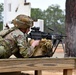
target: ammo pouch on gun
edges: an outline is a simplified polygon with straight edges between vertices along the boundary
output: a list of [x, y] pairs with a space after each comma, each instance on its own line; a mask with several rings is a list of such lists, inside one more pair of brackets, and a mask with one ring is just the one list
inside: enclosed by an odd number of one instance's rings
[[32, 56], [32, 57], [29, 58], [43, 57], [51, 57], [52, 55], [52, 41], [50, 40], [45, 39], [41, 39], [39, 43], [39, 45], [34, 48], [34, 52]]

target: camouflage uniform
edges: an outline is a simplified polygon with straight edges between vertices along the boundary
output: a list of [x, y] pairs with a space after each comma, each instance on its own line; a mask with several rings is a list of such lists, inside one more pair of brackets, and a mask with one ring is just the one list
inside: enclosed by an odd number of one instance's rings
[[[28, 44], [27, 38], [27, 34], [25, 32], [25, 34], [18, 29], [21, 28], [25, 28], [25, 29], [32, 26], [32, 19], [29, 17], [25, 15], [20, 15], [18, 16], [12, 21], [15, 26], [14, 29], [15, 27], [15, 29], [4, 37], [4, 39], [1, 38], [0, 41], [1, 41], [0, 44], [1, 42], [0, 47], [0, 58], [9, 58], [13, 53], [16, 57], [20, 58], [25, 57], [30, 57], [32, 55], [33, 51], [33, 47]], [[0, 34], [4, 35], [5, 32], [8, 32], [8, 30], [4, 30], [0, 32]]]
[[10, 50], [10, 55], [13, 54], [17, 57], [30, 57], [32, 53], [33, 47], [31, 46], [29, 46], [27, 39], [27, 34], [23, 34], [19, 29], [16, 29], [16, 30], [12, 32], [5, 37], [5, 41], [9, 44], [10, 48], [11, 52]]

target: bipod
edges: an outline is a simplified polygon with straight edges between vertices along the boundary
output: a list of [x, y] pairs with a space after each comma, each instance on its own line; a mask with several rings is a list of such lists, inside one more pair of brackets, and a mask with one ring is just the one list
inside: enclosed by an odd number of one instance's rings
[[[55, 46], [53, 44], [52, 48], [52, 52], [53, 51], [51, 56], [53, 56], [53, 55], [55, 52], [57, 48], [60, 43], [62, 44], [63, 50], [65, 50], [65, 49], [62, 39], [60, 39], [55, 42], [57, 42]], [[54, 49], [54, 47], [55, 47], [55, 48]]]

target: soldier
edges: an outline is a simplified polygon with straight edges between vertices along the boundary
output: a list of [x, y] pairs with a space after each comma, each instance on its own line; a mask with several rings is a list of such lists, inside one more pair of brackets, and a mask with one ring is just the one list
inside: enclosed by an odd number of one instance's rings
[[[13, 53], [16, 57], [20, 58], [31, 57], [34, 51], [34, 49], [33, 48], [38, 45], [39, 41], [40, 40], [30, 41], [32, 42], [30, 46], [27, 39], [27, 34], [29, 31], [31, 26], [32, 28], [33, 24], [33, 20], [29, 17], [25, 15], [21, 15], [23, 14], [19, 15], [13, 20], [12, 21], [13, 25], [14, 23], [14, 27], [10, 29], [1, 31], [0, 34], [1, 35], [2, 34], [3, 36], [4, 32], [6, 34], [7, 33], [7, 35], [4, 36], [4, 41], [2, 37], [0, 40], [0, 44], [1, 42], [0, 47], [0, 58], [9, 58]], [[11, 32], [8, 33], [9, 30]]]

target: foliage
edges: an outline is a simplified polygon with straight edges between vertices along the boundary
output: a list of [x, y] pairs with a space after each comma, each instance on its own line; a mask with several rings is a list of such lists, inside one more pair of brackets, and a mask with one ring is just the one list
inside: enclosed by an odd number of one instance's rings
[[3, 28], [3, 22], [0, 22], [0, 32]]
[[34, 9], [33, 7], [31, 10], [32, 13], [31, 16], [33, 20], [42, 19], [42, 17], [43, 13], [41, 9], [37, 8]]
[[60, 8], [59, 10], [59, 6], [57, 4], [56, 6], [52, 5], [53, 6], [49, 6], [47, 10], [44, 11], [45, 17], [46, 15], [45, 20], [46, 26], [47, 26], [54, 29], [56, 32], [61, 32], [59, 31], [63, 32], [59, 29], [63, 29], [62, 28], [64, 24], [64, 17], [65, 17], [63, 12]]
[[39, 9], [32, 9], [32, 13], [31, 14], [33, 19], [43, 19], [44, 21], [45, 26], [43, 27], [45, 27], [45, 31], [48, 32], [49, 32], [51, 31], [46, 28], [49, 27], [55, 30], [55, 32], [59, 32], [64, 34], [65, 32], [65, 17], [64, 12], [60, 9], [58, 5], [51, 5], [53, 6], [49, 6], [46, 10], [42, 11]]
[[0, 30], [4, 29], [3, 28], [3, 21], [2, 23], [3, 19], [2, 13], [3, 11], [3, 3], [1, 3], [0, 6]]
[[3, 3], [1, 3], [0, 6], [0, 21], [2, 21], [2, 20], [3, 16], [2, 18], [3, 7]]

